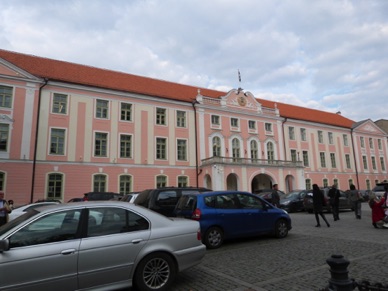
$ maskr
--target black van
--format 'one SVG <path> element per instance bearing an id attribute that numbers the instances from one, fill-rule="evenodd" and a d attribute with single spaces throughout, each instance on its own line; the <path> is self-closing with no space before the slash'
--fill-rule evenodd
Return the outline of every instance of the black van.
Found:
<path id="1" fill-rule="evenodd" d="M 152 189 L 148 189 L 140 192 L 134 202 L 136 204 L 145 207 L 161 214 L 168 217 L 174 216 L 173 212 L 178 201 L 182 194 L 187 194 L 207 192 L 212 191 L 212 190 L 206 188 L 198 187 L 200 188 L 192 187 L 164 187 L 162 188 Z"/>
<path id="2" fill-rule="evenodd" d="M 120 198 L 124 195 L 118 194 L 120 193 L 108 192 L 89 192 L 84 194 L 87 196 L 88 201 L 105 200 L 120 200 Z"/>

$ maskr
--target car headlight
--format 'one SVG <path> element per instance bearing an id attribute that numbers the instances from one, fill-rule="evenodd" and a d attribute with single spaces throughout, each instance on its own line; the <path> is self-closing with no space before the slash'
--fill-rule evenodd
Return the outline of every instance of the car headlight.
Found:
<path id="1" fill-rule="evenodd" d="M 286 205 L 290 204 L 291 201 L 285 201 L 280 204 Z"/>

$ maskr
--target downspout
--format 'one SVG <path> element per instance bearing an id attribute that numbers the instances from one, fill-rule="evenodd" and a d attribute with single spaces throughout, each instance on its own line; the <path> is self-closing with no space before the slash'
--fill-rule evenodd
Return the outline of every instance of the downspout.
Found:
<path id="1" fill-rule="evenodd" d="M 192 104 L 194 112 L 194 118 L 195 124 L 194 122 L 195 138 L 195 154 L 196 172 L 196 187 L 198 187 L 199 181 L 199 176 L 201 173 L 200 171 L 199 173 L 198 158 L 198 152 L 197 135 L 197 114 L 195 104 L 199 104 L 199 103 L 195 98 L 192 102 Z"/>
<path id="2" fill-rule="evenodd" d="M 353 138 L 353 128 L 351 128 L 351 138 L 352 144 L 353 154 L 355 166 L 356 177 L 357 183 L 357 189 L 359 189 L 359 177 L 357 167 L 357 165 L 355 151 L 354 143 Z"/>
<path id="3" fill-rule="evenodd" d="M 47 78 L 44 79 L 44 84 L 39 87 L 38 105 L 37 112 L 36 131 L 35 135 L 34 152 L 33 162 L 32 175 L 32 182 L 31 186 L 30 203 L 33 203 L 34 193 L 35 180 L 36 166 L 37 155 L 38 137 L 39 130 L 40 112 L 41 100 L 42 88 L 46 86 L 48 82 Z"/>

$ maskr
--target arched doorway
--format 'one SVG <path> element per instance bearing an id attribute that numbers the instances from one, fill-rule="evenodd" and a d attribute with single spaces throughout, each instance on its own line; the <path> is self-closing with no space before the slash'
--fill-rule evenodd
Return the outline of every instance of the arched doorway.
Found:
<path id="1" fill-rule="evenodd" d="M 238 190 L 238 183 L 236 174 L 231 173 L 231 174 L 228 175 L 226 180 L 227 184 L 227 190 Z"/>
<path id="2" fill-rule="evenodd" d="M 271 189 L 273 184 L 273 180 L 272 179 L 269 175 L 265 174 L 258 174 L 252 179 L 251 188 L 252 193 L 258 193 L 259 190 L 264 189 Z"/>
<path id="3" fill-rule="evenodd" d="M 294 182 L 295 184 L 295 178 L 291 175 L 287 175 L 285 179 L 285 193 L 288 193 L 295 189 Z"/>
<path id="4" fill-rule="evenodd" d="M 204 178 L 204 184 L 205 188 L 210 189 L 212 189 L 212 180 L 210 176 L 211 175 L 206 174 Z"/>

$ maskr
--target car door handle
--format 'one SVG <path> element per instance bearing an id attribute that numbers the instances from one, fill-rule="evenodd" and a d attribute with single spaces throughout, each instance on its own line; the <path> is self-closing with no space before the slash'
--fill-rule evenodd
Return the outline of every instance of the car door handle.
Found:
<path id="1" fill-rule="evenodd" d="M 134 244 L 137 244 L 141 242 L 142 241 L 144 240 L 142 239 L 136 239 L 132 240 L 133 245 Z"/>
<path id="2" fill-rule="evenodd" d="M 64 250 L 60 253 L 63 255 L 67 255 L 75 253 L 77 251 L 74 249 L 66 249 L 68 250 Z"/>

